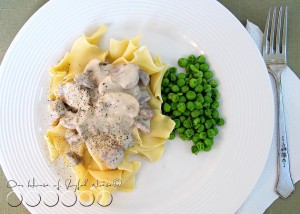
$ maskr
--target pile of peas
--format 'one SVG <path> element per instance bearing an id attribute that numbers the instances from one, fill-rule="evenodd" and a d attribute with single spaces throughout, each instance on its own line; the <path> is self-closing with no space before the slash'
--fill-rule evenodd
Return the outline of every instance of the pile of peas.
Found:
<path id="1" fill-rule="evenodd" d="M 201 151 L 210 151 L 214 143 L 214 137 L 218 134 L 218 130 L 216 126 L 220 126 L 224 125 L 224 119 L 220 117 L 218 110 L 219 104 L 218 100 L 220 95 L 217 89 L 218 85 L 217 81 L 213 79 L 213 73 L 209 70 L 209 66 L 202 54 L 198 57 L 191 55 L 186 58 L 181 58 L 177 61 L 179 66 L 185 69 L 185 73 L 177 73 L 177 67 L 170 67 L 166 72 L 162 81 L 162 89 L 161 87 L 163 101 L 162 108 L 163 114 L 170 116 L 175 121 L 176 125 L 169 138 L 171 140 L 175 138 L 175 133 L 178 133 L 180 138 L 183 140 L 191 140 L 194 144 L 191 148 L 193 154 L 197 154 Z"/>

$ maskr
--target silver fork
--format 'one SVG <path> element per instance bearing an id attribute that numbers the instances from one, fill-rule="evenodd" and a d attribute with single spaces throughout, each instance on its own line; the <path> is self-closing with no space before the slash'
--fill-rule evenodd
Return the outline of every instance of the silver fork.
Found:
<path id="1" fill-rule="evenodd" d="M 277 182 L 275 190 L 280 197 L 286 199 L 294 190 L 294 185 L 291 176 L 290 171 L 290 167 L 288 149 L 288 142 L 286 130 L 284 111 L 283 100 L 282 88 L 281 83 L 281 77 L 282 73 L 286 70 L 287 66 L 287 17 L 288 11 L 286 6 L 284 13 L 281 6 L 278 11 L 275 6 L 273 13 L 270 7 L 267 20 L 265 27 L 263 42 L 263 57 L 270 73 L 272 74 L 275 80 L 277 92 L 278 118 L 278 124 L 277 129 L 278 133 L 277 144 Z M 273 14 L 271 20 L 271 13 Z"/>

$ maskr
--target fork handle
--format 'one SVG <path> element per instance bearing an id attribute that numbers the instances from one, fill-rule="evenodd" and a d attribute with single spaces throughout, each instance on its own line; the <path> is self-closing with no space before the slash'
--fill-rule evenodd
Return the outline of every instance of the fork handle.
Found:
<path id="1" fill-rule="evenodd" d="M 278 169 L 277 178 L 277 182 L 275 190 L 279 195 L 280 197 L 285 199 L 286 198 L 294 191 L 294 184 L 291 177 L 290 168 L 289 156 L 288 149 L 288 142 L 286 128 L 284 111 L 283 98 L 281 82 L 281 74 L 277 75 L 273 74 L 275 78 L 277 93 L 278 116 L 278 125 L 277 129 L 278 133 L 277 144 L 277 171 Z"/>

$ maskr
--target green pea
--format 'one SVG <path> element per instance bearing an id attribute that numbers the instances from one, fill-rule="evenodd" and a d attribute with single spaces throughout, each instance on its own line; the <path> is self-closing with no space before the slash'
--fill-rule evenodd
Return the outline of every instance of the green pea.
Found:
<path id="1" fill-rule="evenodd" d="M 191 72 L 188 76 L 189 79 L 193 78 L 193 76 Z"/>
<path id="2" fill-rule="evenodd" d="M 185 112 L 186 108 L 186 107 L 185 103 L 181 102 L 183 103 L 178 103 L 177 106 L 178 111 L 182 112 L 181 113 Z"/>
<path id="3" fill-rule="evenodd" d="M 170 112 L 171 108 L 171 107 L 168 103 L 164 103 L 163 106 L 163 110 L 166 112 Z"/>
<path id="4" fill-rule="evenodd" d="M 179 79 L 185 79 L 186 78 L 186 74 L 184 73 L 179 73 L 177 77 Z"/>
<path id="5" fill-rule="evenodd" d="M 196 155 L 199 153 L 198 147 L 195 145 L 194 144 L 191 148 L 192 153 Z"/>
<path id="6" fill-rule="evenodd" d="M 177 118 L 176 116 L 172 114 L 171 116 L 170 114 L 171 119 L 174 120 Z"/>
<path id="7" fill-rule="evenodd" d="M 194 78 L 202 78 L 203 76 L 203 72 L 201 71 L 196 71 L 198 72 L 194 72 L 193 75 Z"/>
<path id="8" fill-rule="evenodd" d="M 191 88 L 195 88 L 197 85 L 197 79 L 192 78 L 192 79 L 189 80 L 189 85 Z"/>
<path id="9" fill-rule="evenodd" d="M 176 74 L 171 73 L 170 75 L 170 79 L 172 82 L 176 82 L 177 78 Z"/>
<path id="10" fill-rule="evenodd" d="M 212 113 L 210 109 L 205 109 L 204 114 L 207 116 L 211 116 L 211 112 Z"/>
<path id="11" fill-rule="evenodd" d="M 198 109 L 198 110 L 203 108 L 203 105 L 199 102 L 196 101 L 194 104 L 195 104 L 195 108 Z"/>
<path id="12" fill-rule="evenodd" d="M 185 116 L 190 116 L 191 115 L 191 111 L 187 110 L 182 114 Z"/>
<path id="13" fill-rule="evenodd" d="M 192 138 L 192 141 L 195 145 L 198 141 L 199 143 L 200 138 L 198 134 L 194 134 Z"/>
<path id="14" fill-rule="evenodd" d="M 205 124 L 206 129 L 210 129 L 208 128 L 212 127 L 212 124 L 210 120 L 206 120 L 205 123 Z"/>
<path id="15" fill-rule="evenodd" d="M 171 90 L 172 88 L 175 84 L 172 82 L 170 82 L 168 86 Z"/>
<path id="16" fill-rule="evenodd" d="M 205 61 L 205 57 L 202 55 L 200 55 L 197 59 L 197 61 L 201 64 L 203 64 Z"/>
<path id="17" fill-rule="evenodd" d="M 179 119 L 175 119 L 174 121 L 175 123 L 175 127 L 176 129 L 180 127 L 181 123 Z"/>
<path id="18" fill-rule="evenodd" d="M 204 74 L 204 77 L 207 79 L 211 79 L 213 77 L 213 73 L 212 72 L 208 70 L 208 72 L 207 70 Z"/>
<path id="19" fill-rule="evenodd" d="M 182 113 L 178 110 L 174 110 L 172 113 L 173 115 L 179 117 L 177 116 L 181 116 Z"/>
<path id="20" fill-rule="evenodd" d="M 167 78 L 163 78 L 162 83 L 163 86 L 168 86 L 169 83 L 169 79 Z"/>
<path id="21" fill-rule="evenodd" d="M 203 151 L 208 152 L 211 150 L 211 146 L 206 146 Z"/>
<path id="22" fill-rule="evenodd" d="M 194 65 L 199 71 L 200 65 L 199 63 L 195 63 Z"/>
<path id="23" fill-rule="evenodd" d="M 180 139 L 182 139 L 184 142 L 186 140 L 186 136 L 185 133 L 180 133 L 179 135 Z"/>
<path id="24" fill-rule="evenodd" d="M 175 137 L 175 132 L 171 132 L 169 138 L 169 140 L 173 140 Z"/>
<path id="25" fill-rule="evenodd" d="M 210 92 L 212 88 L 212 86 L 208 84 L 206 84 L 205 86 L 204 84 L 203 90 L 206 92 Z"/>
<path id="26" fill-rule="evenodd" d="M 203 84 L 207 84 L 207 81 L 204 77 L 202 81 Z"/>
<path id="27" fill-rule="evenodd" d="M 210 66 L 206 63 L 204 63 L 200 65 L 200 70 L 204 72 L 208 71 L 209 67 Z"/>
<path id="28" fill-rule="evenodd" d="M 167 100 L 167 96 L 164 94 L 162 94 L 163 103 L 164 102 L 168 101 Z"/>
<path id="29" fill-rule="evenodd" d="M 205 117 L 204 116 L 200 116 L 199 119 L 200 119 L 200 123 L 202 123 L 202 125 L 205 121 Z"/>
<path id="30" fill-rule="evenodd" d="M 195 92 L 199 93 L 203 91 L 203 87 L 201 85 L 197 85 L 194 90 L 195 90 Z"/>
<path id="31" fill-rule="evenodd" d="M 199 124 L 198 129 L 197 127 L 197 132 L 200 133 L 204 131 L 205 130 L 205 126 L 203 124 Z"/>
<path id="32" fill-rule="evenodd" d="M 210 84 L 212 88 L 216 88 L 218 86 L 218 82 L 217 81 L 212 79 L 212 80 L 209 81 L 209 85 Z"/>
<path id="33" fill-rule="evenodd" d="M 186 97 L 184 96 L 179 96 L 179 102 L 185 103 L 186 101 Z"/>
<path id="34" fill-rule="evenodd" d="M 184 122 L 183 120 L 183 126 L 186 128 L 191 128 L 192 126 L 191 122 L 189 120 L 185 120 Z"/>
<path id="35" fill-rule="evenodd" d="M 223 126 L 225 122 L 223 118 L 219 118 L 217 121 L 217 123 L 219 126 Z"/>
<path id="36" fill-rule="evenodd" d="M 195 66 L 196 65 L 191 64 L 190 67 L 190 69 L 193 73 L 200 72 Z"/>
<path id="37" fill-rule="evenodd" d="M 212 126 L 215 126 L 217 123 L 215 119 L 211 118 L 210 120 L 212 124 Z"/>
<path id="38" fill-rule="evenodd" d="M 202 83 L 203 79 L 204 78 L 199 77 L 198 79 L 197 77 L 197 84 L 200 85 Z"/>
<path id="39" fill-rule="evenodd" d="M 188 129 L 185 131 L 185 135 L 188 137 L 192 137 L 194 134 L 194 133 L 193 129 Z"/>
<path id="40" fill-rule="evenodd" d="M 178 85 L 174 85 L 172 88 L 172 91 L 175 92 L 179 92 L 180 90 L 179 86 Z"/>
<path id="41" fill-rule="evenodd" d="M 187 86 L 189 83 L 190 78 L 189 80 L 188 76 L 186 79 L 185 77 L 185 82 Z"/>
<path id="42" fill-rule="evenodd" d="M 214 143 L 213 139 L 209 138 L 205 138 L 207 139 L 204 139 L 204 143 L 207 147 L 211 147 Z"/>
<path id="43" fill-rule="evenodd" d="M 213 138 L 215 135 L 215 131 L 212 129 L 208 129 L 207 131 L 207 135 L 209 138 Z"/>
<path id="44" fill-rule="evenodd" d="M 189 100 L 194 100 L 196 97 L 196 93 L 193 91 L 190 91 L 186 92 L 186 98 Z"/>
<path id="45" fill-rule="evenodd" d="M 214 101 L 211 105 L 211 106 L 213 109 L 217 109 L 219 106 L 219 102 L 218 101 Z"/>
<path id="46" fill-rule="evenodd" d="M 215 126 L 213 129 L 215 132 L 215 137 L 218 133 L 218 130 Z"/>
<path id="47" fill-rule="evenodd" d="M 212 98 L 209 96 L 205 95 L 204 98 L 205 102 L 210 103 L 212 103 Z"/>
<path id="48" fill-rule="evenodd" d="M 177 68 L 175 67 L 172 67 L 168 68 L 168 69 L 171 75 L 172 72 L 172 74 L 176 74 L 177 70 Z"/>
<path id="49" fill-rule="evenodd" d="M 183 116 L 179 116 L 181 117 L 179 118 L 181 122 L 182 123 L 184 123 L 182 122 L 186 120 L 186 116 L 182 115 Z"/>
<path id="50" fill-rule="evenodd" d="M 177 128 L 176 131 L 176 132 L 180 134 L 185 132 L 186 129 L 183 127 L 179 127 L 181 128 Z"/>
<path id="51" fill-rule="evenodd" d="M 199 110 L 195 110 L 191 112 L 191 116 L 194 118 L 198 117 L 200 115 L 200 111 Z"/>
<path id="52" fill-rule="evenodd" d="M 185 69 L 187 73 L 191 72 L 190 65 L 192 65 L 188 62 L 186 66 L 185 65 Z"/>
<path id="53" fill-rule="evenodd" d="M 181 67 L 185 67 L 187 65 L 188 61 L 186 58 L 180 58 L 178 61 L 178 65 Z"/>
<path id="54" fill-rule="evenodd" d="M 189 87 L 186 85 L 182 87 L 181 88 L 181 92 L 183 93 L 187 93 L 189 91 Z"/>
<path id="55" fill-rule="evenodd" d="M 175 94 L 176 95 L 172 96 L 171 100 L 173 101 L 171 102 L 177 103 L 179 100 L 179 96 Z"/>
<path id="56" fill-rule="evenodd" d="M 199 151 L 203 151 L 205 147 L 205 144 L 201 142 L 197 142 L 199 143 L 196 143 L 196 145 Z"/>
<path id="57" fill-rule="evenodd" d="M 192 136 L 186 136 L 185 140 L 186 139 L 187 140 L 191 140 L 192 138 Z"/>
<path id="58" fill-rule="evenodd" d="M 202 139 L 206 139 L 207 137 L 207 133 L 205 132 L 200 132 L 199 134 L 199 138 Z"/>
<path id="59" fill-rule="evenodd" d="M 190 63 L 194 63 L 196 60 L 196 56 L 192 54 L 190 55 L 189 55 L 187 59 Z"/>
<path id="60" fill-rule="evenodd" d="M 210 108 L 210 103 L 206 102 L 204 102 L 203 105 L 204 108 Z"/>
<path id="61" fill-rule="evenodd" d="M 204 109 L 202 108 L 197 110 L 199 111 L 199 115 L 203 115 L 204 113 Z"/>
<path id="62" fill-rule="evenodd" d="M 193 123 L 196 127 L 199 123 L 200 125 L 200 118 L 195 118 L 193 121 Z"/>
<path id="63" fill-rule="evenodd" d="M 212 97 L 216 99 L 217 100 L 220 96 L 219 92 L 218 91 L 218 90 L 213 88 L 212 91 Z"/>
<path id="64" fill-rule="evenodd" d="M 190 109 L 188 110 L 193 111 L 195 108 L 195 104 L 193 102 L 189 101 L 188 103 L 187 101 L 187 109 Z"/>
<path id="65" fill-rule="evenodd" d="M 166 94 L 168 94 L 170 91 L 170 89 L 168 88 L 164 88 L 163 92 Z"/>
<path id="66" fill-rule="evenodd" d="M 178 79 L 177 81 L 177 85 L 180 87 L 184 86 L 186 84 L 184 79 Z"/>
<path id="67" fill-rule="evenodd" d="M 197 97 L 196 101 L 202 104 L 203 104 L 205 100 L 204 99 L 203 95 L 202 94 L 198 94 Z"/>
<path id="68" fill-rule="evenodd" d="M 164 77 L 167 78 L 168 78 L 170 73 L 170 70 L 169 69 L 165 72 Z"/>
<path id="69" fill-rule="evenodd" d="M 177 109 L 177 104 L 172 102 L 170 105 L 171 105 L 171 110 L 173 111 Z"/>

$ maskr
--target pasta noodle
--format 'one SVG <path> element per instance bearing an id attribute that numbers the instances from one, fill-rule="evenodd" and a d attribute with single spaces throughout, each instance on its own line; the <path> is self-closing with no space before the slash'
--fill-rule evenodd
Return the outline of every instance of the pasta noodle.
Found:
<path id="1" fill-rule="evenodd" d="M 61 156 L 67 165 L 71 167 L 76 177 L 76 182 L 83 184 L 87 179 L 87 183 L 78 190 L 79 199 L 83 201 L 91 200 L 93 194 L 102 206 L 110 203 L 111 193 L 116 190 L 125 191 L 132 191 L 135 187 L 135 175 L 141 166 L 141 162 L 135 161 L 130 161 L 127 157 L 138 154 L 147 158 L 152 162 L 157 161 L 162 155 L 164 151 L 165 143 L 174 127 L 175 123 L 169 117 L 162 115 L 161 110 L 162 99 L 161 96 L 161 84 L 164 73 L 167 69 L 167 65 L 163 64 L 159 57 L 153 60 L 148 49 L 144 46 L 140 46 L 139 42 L 141 34 L 130 40 L 127 39 L 119 41 L 111 38 L 108 50 L 100 50 L 98 46 L 99 41 L 103 35 L 107 30 L 107 26 L 101 26 L 94 34 L 89 37 L 83 35 L 76 40 L 70 50 L 57 65 L 53 66 L 50 70 L 51 79 L 50 84 L 50 94 L 49 98 L 53 100 L 58 99 L 58 88 L 60 84 L 70 81 L 78 74 L 82 73 L 85 67 L 89 61 L 96 58 L 103 62 L 108 61 L 113 64 L 132 63 L 137 65 L 150 75 L 150 83 L 147 88 L 151 98 L 149 102 L 150 107 L 154 110 L 154 115 L 150 122 L 151 126 L 151 130 L 150 134 L 144 134 L 135 129 L 134 134 L 135 141 L 134 146 L 125 151 L 125 157 L 116 170 L 112 170 L 105 167 L 97 156 L 85 146 L 84 142 L 76 146 L 70 146 L 65 139 L 66 128 L 58 124 L 58 121 L 53 122 L 51 127 L 47 132 L 45 136 L 50 156 L 50 160 L 54 161 L 57 157 Z M 75 151 L 83 156 L 83 162 L 73 166 L 67 161 L 66 152 Z M 117 179 L 121 182 L 117 185 L 114 183 Z"/>

